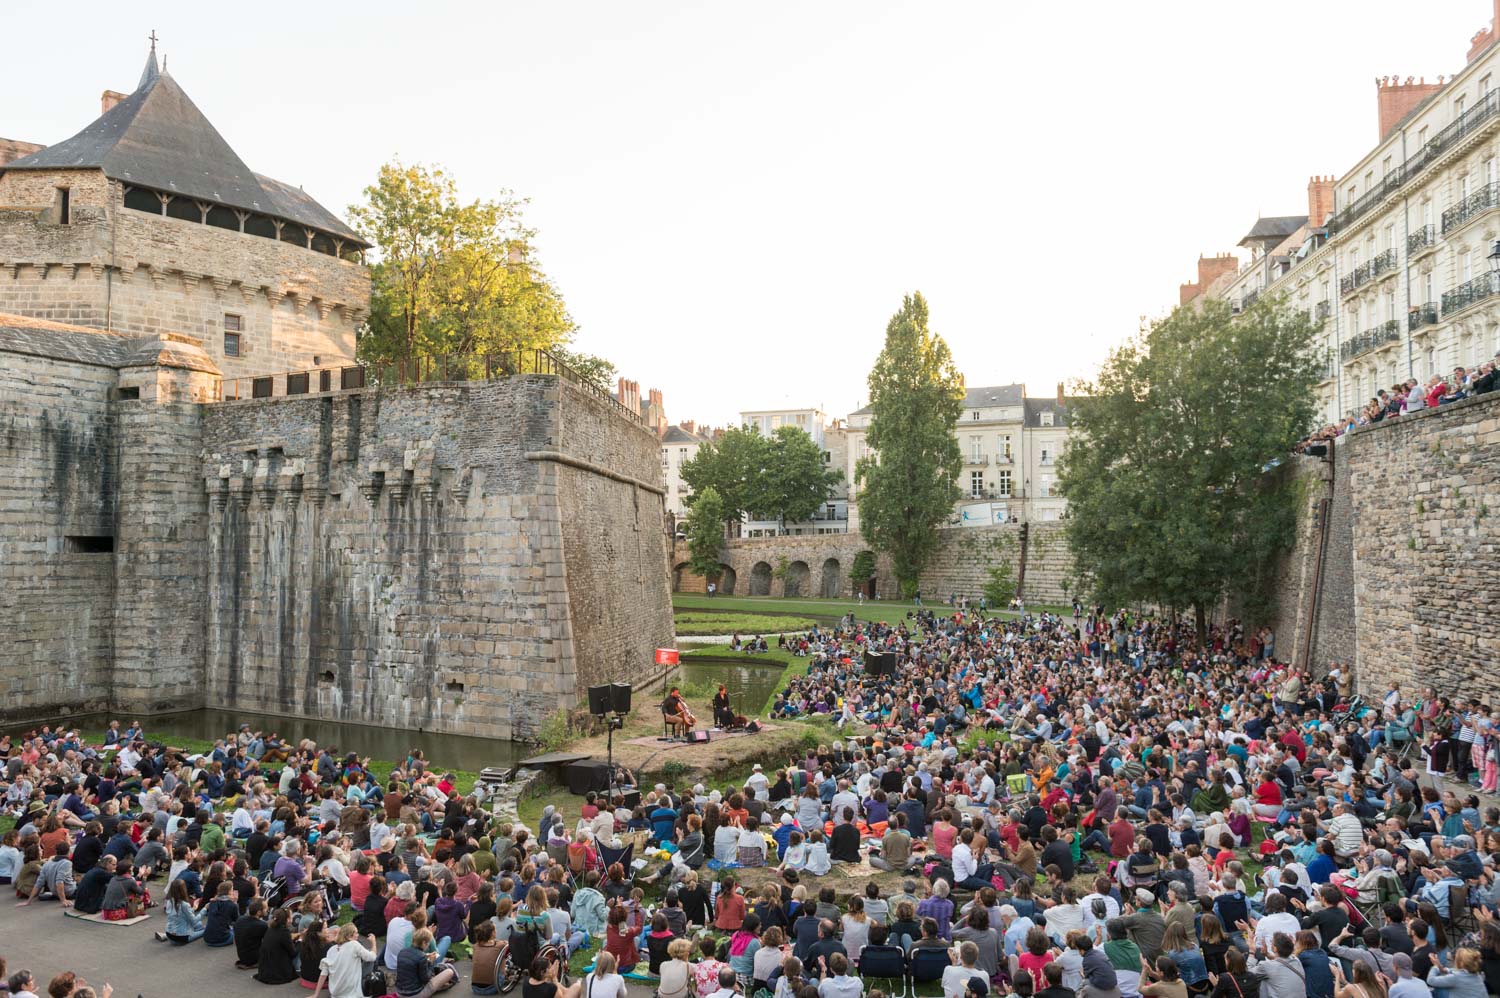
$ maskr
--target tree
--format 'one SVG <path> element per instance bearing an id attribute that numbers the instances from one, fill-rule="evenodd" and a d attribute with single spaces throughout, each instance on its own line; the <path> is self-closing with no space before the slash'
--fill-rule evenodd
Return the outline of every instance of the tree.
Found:
<path id="1" fill-rule="evenodd" d="M 764 442 L 759 473 L 749 477 L 748 511 L 764 518 L 774 518 L 784 530 L 786 523 L 805 521 L 820 509 L 843 476 L 842 471 L 826 469 L 820 449 L 805 430 L 794 426 L 778 427 Z"/>
<path id="2" fill-rule="evenodd" d="M 348 210 L 354 225 L 376 248 L 379 261 L 372 267 L 371 316 L 358 348 L 361 359 L 377 363 L 412 361 L 422 357 L 508 353 L 536 348 L 560 348 L 577 329 L 559 292 L 533 260 L 531 244 L 537 232 L 525 225 L 521 210 L 526 202 L 503 190 L 497 200 L 459 201 L 454 181 L 442 169 L 391 162 L 380 169 L 376 182 L 364 190 L 365 201 Z"/>
<path id="3" fill-rule="evenodd" d="M 1070 443 L 1061 456 L 1060 487 L 1070 504 L 1066 530 L 1072 551 L 1096 598 L 1110 604 L 1151 603 L 1173 610 L 1193 608 L 1200 640 L 1206 638 L 1206 611 L 1231 591 L 1259 600 L 1276 554 L 1293 541 L 1297 489 L 1287 478 L 1266 473 L 1312 425 L 1318 365 L 1313 348 L 1315 328 L 1306 316 L 1275 299 L 1265 298 L 1239 316 L 1222 300 L 1178 308 L 1111 355 L 1097 378 L 1072 405 Z"/>
<path id="4" fill-rule="evenodd" d="M 695 496 L 695 500 L 686 514 L 685 530 L 689 557 L 689 566 L 693 572 L 713 583 L 721 574 L 720 552 L 724 542 L 724 524 L 726 515 L 722 498 L 711 485 Z"/>
<path id="5" fill-rule="evenodd" d="M 858 553 L 853 561 L 849 576 L 853 588 L 856 592 L 862 590 L 866 583 L 875 576 L 877 568 L 875 553 L 867 550 Z"/>
<path id="6" fill-rule="evenodd" d="M 616 365 L 604 358 L 581 352 L 577 352 L 565 347 L 553 347 L 552 352 L 566 364 L 586 383 L 603 392 L 610 392 L 617 372 Z"/>
<path id="7" fill-rule="evenodd" d="M 937 545 L 937 529 L 949 518 L 959 494 L 955 484 L 963 461 L 954 431 L 963 408 L 964 386 L 945 342 L 928 328 L 928 306 L 919 291 L 905 298 L 901 309 L 888 322 L 885 344 L 868 379 L 872 416 L 866 441 L 877 456 L 860 459 L 855 477 L 863 483 L 859 496 L 860 529 L 876 547 L 888 553 L 904 594 L 912 593 L 926 561 Z"/>
<path id="8" fill-rule="evenodd" d="M 694 497 L 712 487 L 723 500 L 726 521 L 741 520 L 751 509 L 759 477 L 765 465 L 766 441 L 754 426 L 728 429 L 719 439 L 702 443 L 692 458 L 682 464 L 679 475 Z M 689 504 L 696 500 L 690 497 Z"/>
<path id="9" fill-rule="evenodd" d="M 1011 567 L 1007 562 L 988 568 L 988 578 L 983 587 L 983 591 L 989 606 L 997 610 L 1007 607 L 1015 596 L 1017 588 L 1016 583 Z"/>

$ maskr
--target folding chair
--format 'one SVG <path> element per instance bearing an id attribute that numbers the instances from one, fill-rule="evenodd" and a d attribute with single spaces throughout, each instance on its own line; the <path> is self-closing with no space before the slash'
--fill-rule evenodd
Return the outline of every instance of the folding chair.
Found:
<path id="1" fill-rule="evenodd" d="M 944 970 L 951 965 L 948 947 L 924 947 L 913 948 L 910 959 L 908 972 L 912 993 L 915 994 L 917 984 L 941 980 Z"/>
<path id="2" fill-rule="evenodd" d="M 1468 885 L 1455 885 L 1449 887 L 1448 897 L 1449 909 L 1449 927 L 1456 938 L 1478 930 L 1478 920 L 1468 902 Z"/>
<path id="3" fill-rule="evenodd" d="M 887 987 L 887 993 L 894 998 L 904 998 L 907 994 L 906 980 L 907 976 L 907 963 L 904 950 L 898 945 L 867 945 L 861 949 L 858 967 L 859 976 L 864 979 L 886 981 L 889 985 L 892 981 L 898 988 Z"/>
<path id="4" fill-rule="evenodd" d="M 635 843 L 632 839 L 627 845 L 617 849 L 612 848 L 602 842 L 598 842 L 598 849 L 602 863 L 607 869 L 615 863 L 620 863 L 626 873 L 627 880 L 633 879 L 634 873 L 632 865 L 634 859 Z"/>
<path id="5" fill-rule="evenodd" d="M 1380 876 L 1376 882 L 1376 897 L 1374 901 L 1361 902 L 1357 897 L 1350 902 L 1369 923 L 1379 924 L 1375 916 L 1383 911 L 1386 904 L 1403 900 L 1405 895 L 1398 877 L 1393 873 Z"/>

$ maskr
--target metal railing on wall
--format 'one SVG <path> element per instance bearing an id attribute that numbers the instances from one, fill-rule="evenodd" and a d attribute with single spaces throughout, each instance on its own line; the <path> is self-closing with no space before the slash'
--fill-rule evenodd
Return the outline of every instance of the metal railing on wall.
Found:
<path id="1" fill-rule="evenodd" d="M 610 405 L 616 413 L 636 423 L 644 424 L 640 413 L 621 403 L 608 389 L 587 378 L 548 350 L 538 348 L 489 354 L 428 356 L 381 364 L 362 364 L 308 369 L 220 380 L 217 401 L 230 401 L 450 382 L 483 381 L 529 374 L 555 375 Z"/>

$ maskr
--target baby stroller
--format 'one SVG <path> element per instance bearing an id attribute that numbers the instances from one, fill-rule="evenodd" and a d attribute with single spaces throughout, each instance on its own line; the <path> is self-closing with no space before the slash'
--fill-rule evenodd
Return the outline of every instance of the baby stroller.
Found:
<path id="1" fill-rule="evenodd" d="M 1357 720 L 1365 714 L 1366 706 L 1361 696 L 1357 694 L 1346 703 L 1335 706 L 1332 722 L 1336 728 L 1341 728 L 1348 722 Z"/>

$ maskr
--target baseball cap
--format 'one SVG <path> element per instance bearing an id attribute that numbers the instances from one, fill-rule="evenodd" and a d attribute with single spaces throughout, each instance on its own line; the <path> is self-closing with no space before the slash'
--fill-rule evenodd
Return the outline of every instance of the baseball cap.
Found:
<path id="1" fill-rule="evenodd" d="M 1150 905 L 1155 903 L 1156 897 L 1151 891 L 1144 888 L 1138 888 L 1135 892 L 1135 897 L 1138 904 L 1145 905 Z"/>

